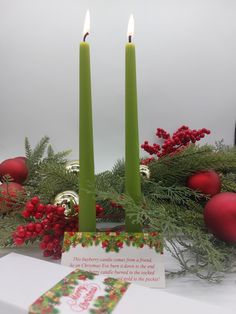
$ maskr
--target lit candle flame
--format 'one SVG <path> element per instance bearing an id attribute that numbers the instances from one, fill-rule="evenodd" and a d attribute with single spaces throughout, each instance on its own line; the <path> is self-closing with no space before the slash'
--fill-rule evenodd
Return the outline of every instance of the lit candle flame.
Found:
<path id="1" fill-rule="evenodd" d="M 133 36 L 134 32 L 134 19 L 133 14 L 131 14 L 129 20 L 128 24 L 127 35 L 128 39 L 129 39 Z"/>
<path id="2" fill-rule="evenodd" d="M 84 39 L 90 32 L 90 15 L 89 10 L 87 10 L 84 23 L 83 34 Z"/>

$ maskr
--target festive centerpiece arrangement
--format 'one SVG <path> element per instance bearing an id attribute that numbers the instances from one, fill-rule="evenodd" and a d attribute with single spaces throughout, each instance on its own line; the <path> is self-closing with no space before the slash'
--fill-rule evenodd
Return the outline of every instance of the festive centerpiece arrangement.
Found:
<path id="1" fill-rule="evenodd" d="M 165 247 L 179 263 L 180 270 L 176 273 L 170 271 L 170 275 L 181 274 L 190 272 L 208 280 L 219 280 L 224 272 L 235 271 L 236 243 L 236 221 L 235 217 L 236 203 L 236 154 L 235 147 L 228 147 L 219 142 L 214 146 L 205 145 L 201 146 L 194 143 L 210 131 L 204 129 L 200 130 L 191 130 L 184 125 L 171 136 L 159 128 L 156 135 L 163 143 L 156 149 L 159 144 L 151 145 L 146 141 L 142 146 L 151 156 L 140 160 L 140 172 L 143 195 L 141 204 L 137 205 L 125 193 L 125 166 L 122 160 L 117 161 L 112 170 L 106 171 L 95 176 L 96 195 L 96 211 L 97 221 L 124 222 L 124 209 L 129 207 L 131 220 L 143 225 L 146 229 L 155 232 L 162 233 Z M 44 137 L 33 150 L 27 138 L 25 142 L 26 157 L 8 159 L 0 164 L 1 183 L 0 188 L 0 240 L 1 247 L 8 247 L 18 245 L 39 245 L 44 255 L 54 258 L 60 258 L 64 231 L 73 232 L 78 231 L 78 223 L 77 214 L 79 210 L 79 161 L 68 162 L 69 151 L 55 153 L 49 143 L 49 137 Z M 124 244 L 118 241 L 117 249 Z M 174 146 L 174 139 L 178 140 L 178 144 Z M 110 246 L 105 241 L 103 247 Z M 170 146 L 165 145 L 169 139 Z M 19 177 L 25 179 L 19 181 Z M 158 157 L 160 151 L 162 155 Z"/>
<path id="2" fill-rule="evenodd" d="M 80 253 L 86 247 L 83 253 L 88 251 L 91 245 L 94 249 L 88 259 L 96 260 L 97 250 L 105 251 L 118 262 L 123 261 L 122 272 L 130 278 L 135 275 L 138 281 L 158 281 L 163 276 L 155 277 L 154 264 L 148 259 L 155 251 L 162 262 L 163 245 L 179 262 L 180 270 L 169 275 L 180 274 L 188 272 L 211 281 L 218 281 L 225 272 L 235 270 L 236 244 L 236 147 L 229 147 L 220 142 L 214 146 L 206 145 L 200 146 L 196 143 L 211 132 L 207 129 L 193 130 L 184 125 L 171 135 L 161 128 L 157 128 L 156 135 L 160 142 L 151 145 L 146 140 L 141 146 L 150 156 L 140 160 L 139 153 L 135 47 L 132 41 L 134 24 L 132 15 L 129 21 L 125 59 L 125 160 L 117 161 L 113 169 L 94 175 L 94 166 L 92 112 L 89 44 L 85 42 L 89 31 L 89 14 L 87 14 L 83 37 L 83 41 L 80 45 L 80 149 L 79 156 L 80 162 L 67 160 L 69 152 L 55 153 L 45 136 L 33 150 L 27 137 L 25 143 L 25 157 L 17 157 L 3 161 L 0 165 L 0 176 L 2 184 L 0 186 L 0 247 L 32 245 L 37 241 L 45 256 L 57 259 L 80 246 Z M 96 230 L 96 221 L 123 222 L 125 226 L 108 231 Z M 137 248 L 143 251 L 143 255 L 137 255 Z M 135 270 L 126 271 L 136 263 Z M 125 251 L 131 254 L 120 258 Z"/>

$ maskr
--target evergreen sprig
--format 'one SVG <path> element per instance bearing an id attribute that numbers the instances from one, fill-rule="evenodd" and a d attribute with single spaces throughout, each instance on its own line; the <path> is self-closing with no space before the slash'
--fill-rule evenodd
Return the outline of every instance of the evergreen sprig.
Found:
<path id="1" fill-rule="evenodd" d="M 60 163 L 56 163 L 52 161 L 42 164 L 39 170 L 39 178 L 42 178 L 38 182 L 36 189 L 34 189 L 34 194 L 39 195 L 41 200 L 45 203 L 53 203 L 55 196 L 59 193 L 68 190 L 79 191 L 79 184 L 78 175 L 70 172 L 66 169 L 64 161 Z"/>
<path id="2" fill-rule="evenodd" d="M 17 225 L 18 225 L 22 222 L 24 222 L 24 219 L 19 214 L 13 213 L 8 213 L 10 214 L 0 216 L 0 248 L 10 247 L 13 246 L 13 241 L 10 236 L 15 230 Z"/>
<path id="3" fill-rule="evenodd" d="M 161 182 L 164 184 L 169 186 L 174 185 L 185 185 L 187 178 L 192 174 L 198 171 L 207 170 L 214 170 L 225 173 L 233 172 L 234 174 L 236 171 L 236 151 L 234 147 L 226 151 L 220 150 L 216 150 L 213 146 L 205 145 L 201 147 L 194 145 L 190 145 L 182 151 L 171 156 L 169 155 L 166 156 L 154 161 L 149 165 L 152 177 L 156 182 Z"/>
<path id="4" fill-rule="evenodd" d="M 124 209 L 133 221 L 142 225 L 146 230 L 162 232 L 165 247 L 179 263 L 181 269 L 176 272 L 169 272 L 170 276 L 183 274 L 189 272 L 210 281 L 218 281 L 226 271 L 236 271 L 236 244 L 230 244 L 218 240 L 206 230 L 203 217 L 203 209 L 207 201 L 208 197 L 186 187 L 186 180 L 193 173 L 206 170 L 215 170 L 220 174 L 222 183 L 222 191 L 236 191 L 236 149 L 225 145 L 219 141 L 215 146 L 203 145 L 205 146 L 190 145 L 183 150 L 171 155 L 152 161 L 149 165 L 151 175 L 150 179 L 142 178 L 142 184 L 143 198 L 141 204 L 135 204 L 125 193 L 124 185 L 125 179 L 125 169 L 123 160 L 118 160 L 111 171 L 106 171 L 96 175 L 97 202 L 104 207 L 109 221 L 118 216 L 120 221 L 124 215 Z M 79 191 L 79 174 L 71 173 L 65 169 L 69 151 L 55 153 L 49 142 L 49 137 L 44 137 L 33 149 L 26 137 L 25 144 L 26 156 L 30 174 L 25 184 L 26 191 L 29 198 L 36 195 L 45 203 L 52 202 L 57 194 L 66 190 Z M 3 213 L 0 218 L 0 238 L 4 240 L 0 245 L 4 245 L 6 239 L 16 227 L 23 221 L 19 215 L 12 215 Z M 111 201 L 121 205 L 116 207 L 111 207 Z M 17 211 L 22 209 L 16 199 Z"/>
<path id="5" fill-rule="evenodd" d="M 43 201 L 48 202 L 52 200 L 55 195 L 56 191 L 61 191 L 60 189 L 64 187 L 69 179 L 69 187 L 73 181 L 69 173 L 65 173 L 65 165 L 67 161 L 66 157 L 69 155 L 70 151 L 66 151 L 55 153 L 52 147 L 49 143 L 49 138 L 46 136 L 44 136 L 33 150 L 30 144 L 28 138 L 25 139 L 25 152 L 27 160 L 27 164 L 29 171 L 29 175 L 25 184 L 30 196 L 39 195 Z M 65 179 L 64 183 L 61 182 Z"/>
<path id="6" fill-rule="evenodd" d="M 235 262 L 236 244 L 227 244 L 222 241 L 217 240 L 214 236 L 208 233 L 205 227 L 203 219 L 203 214 L 199 212 L 189 210 L 184 207 L 177 206 L 169 203 L 158 203 L 146 198 L 143 199 L 141 207 L 134 203 L 132 199 L 125 195 L 121 198 L 113 193 L 100 193 L 104 197 L 110 197 L 123 205 L 133 222 L 138 223 L 147 227 L 149 231 L 155 231 L 162 232 L 165 247 L 178 262 L 181 270 L 169 272 L 169 276 L 191 273 L 202 279 L 206 279 L 212 282 L 217 282 L 221 280 L 225 271 L 229 271 L 235 268 Z"/>
<path id="7" fill-rule="evenodd" d="M 111 171 L 106 171 L 96 175 L 96 186 L 97 190 L 101 191 L 102 190 L 104 191 L 109 190 L 113 190 L 120 194 L 124 192 L 124 188 L 125 182 L 124 178 L 125 176 L 125 168 L 124 161 L 122 160 L 118 160 L 113 167 Z"/>

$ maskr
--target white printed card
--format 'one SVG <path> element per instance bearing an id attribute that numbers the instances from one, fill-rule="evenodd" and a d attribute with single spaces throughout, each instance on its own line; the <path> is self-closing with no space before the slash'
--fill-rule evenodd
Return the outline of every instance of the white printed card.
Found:
<path id="1" fill-rule="evenodd" d="M 62 265 L 64 265 L 95 273 L 100 275 L 107 276 L 134 283 L 150 287 L 160 288 L 165 286 L 165 282 L 164 261 L 162 241 L 158 233 L 154 232 L 146 233 L 109 232 L 108 232 L 66 232 L 64 238 L 62 261 Z"/>

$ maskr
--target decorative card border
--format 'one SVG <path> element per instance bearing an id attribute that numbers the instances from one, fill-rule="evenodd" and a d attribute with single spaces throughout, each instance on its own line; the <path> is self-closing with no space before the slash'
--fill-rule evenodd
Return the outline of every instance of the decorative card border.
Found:
<path id="1" fill-rule="evenodd" d="M 99 314 L 103 313 L 110 314 L 113 310 L 128 288 L 130 284 L 129 283 L 112 278 L 104 278 L 100 285 L 101 278 L 95 274 L 77 269 L 76 269 L 65 277 L 52 288 L 34 302 L 29 309 L 29 314 L 59 314 L 65 312 L 61 310 L 62 298 L 66 297 L 66 303 L 68 307 L 66 313 L 80 313 Z M 98 290 L 102 290 L 99 296 L 93 299 L 93 296 Z"/>
<path id="2" fill-rule="evenodd" d="M 68 252 L 71 247 L 75 247 L 79 245 L 83 247 L 96 246 L 100 246 L 107 252 L 119 252 L 123 247 L 125 245 L 129 247 L 132 246 L 138 248 L 143 248 L 144 244 L 153 249 L 158 253 L 163 253 L 163 242 L 161 237 L 159 233 L 155 232 L 145 233 L 137 233 L 115 232 L 65 232 L 62 252 Z"/>

